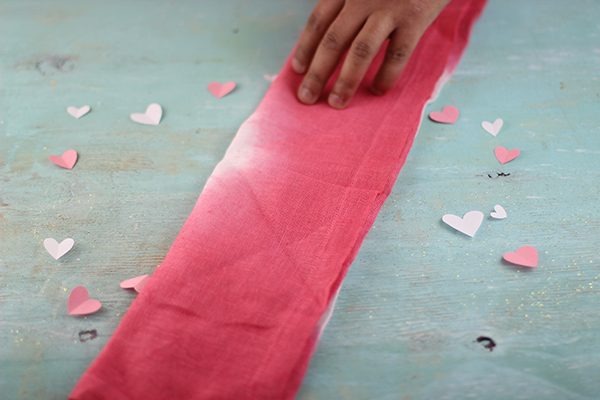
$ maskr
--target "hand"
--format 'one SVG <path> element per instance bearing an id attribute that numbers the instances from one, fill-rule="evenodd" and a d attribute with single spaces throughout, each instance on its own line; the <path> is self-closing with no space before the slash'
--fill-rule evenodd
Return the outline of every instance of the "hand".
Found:
<path id="1" fill-rule="evenodd" d="M 376 94 L 383 94 L 391 88 L 397 80 L 421 36 L 450 0 L 319 0 L 310 17 L 299 40 L 292 64 L 293 71 L 305 75 L 297 93 L 299 100 L 306 104 L 314 104 L 320 96 L 326 84 L 348 47 L 349 51 L 342 67 L 341 72 L 328 98 L 328 103 L 335 108 L 343 108 L 347 106 L 358 87 L 375 56 L 386 39 L 390 39 L 385 58 L 372 84 L 371 91 Z"/>

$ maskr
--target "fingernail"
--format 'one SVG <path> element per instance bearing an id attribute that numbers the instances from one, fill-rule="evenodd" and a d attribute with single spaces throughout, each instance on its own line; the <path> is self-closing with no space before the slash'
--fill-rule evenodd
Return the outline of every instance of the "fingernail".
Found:
<path id="1" fill-rule="evenodd" d="M 300 100 L 305 103 L 310 104 L 311 104 L 315 101 L 315 97 L 312 91 L 305 86 L 302 86 L 299 91 L 298 95 Z"/>
<path id="2" fill-rule="evenodd" d="M 333 93 L 329 95 L 328 101 L 329 105 L 335 108 L 343 108 L 345 105 L 345 101 L 338 95 L 334 93 Z"/>
<path id="3" fill-rule="evenodd" d="M 305 72 L 305 67 L 297 58 L 293 58 L 291 63 L 292 67 L 293 70 L 297 73 L 301 74 Z"/>

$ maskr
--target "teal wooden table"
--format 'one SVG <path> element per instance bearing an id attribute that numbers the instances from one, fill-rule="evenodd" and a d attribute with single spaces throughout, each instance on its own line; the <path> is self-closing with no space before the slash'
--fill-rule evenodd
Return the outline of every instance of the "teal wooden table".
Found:
<path id="1" fill-rule="evenodd" d="M 300 392 L 299 399 L 591 399 L 600 397 L 600 224 L 600 7 L 595 0 L 498 1 L 492 1 L 476 28 L 465 59 L 430 110 L 450 103 L 462 109 L 461 119 L 452 127 L 423 122 L 409 160 L 351 269 Z M 263 75 L 278 72 L 312 6 L 299 1 L 29 1 L 5 0 L 0 5 L 0 392 L 3 399 L 63 399 L 109 338 L 135 295 L 119 288 L 119 280 L 152 271 L 166 253 L 202 187 L 243 120 L 252 112 L 269 86 Z M 502 204 L 510 214 L 505 221 L 485 221 L 474 240 L 456 233 L 439 222 L 444 213 L 460 214 L 473 209 L 488 213 L 495 204 Z M 105 304 L 102 311 L 85 319 L 66 316 L 66 297 L 71 287 L 83 283 Z M 540 267 L 526 272 L 501 263 L 500 256 L 525 243 L 540 249 Z M 133 124 L 127 116 L 152 102 L 160 102 L 166 111 L 161 126 L 149 128 Z M 57 262 L 41 247 L 44 237 L 75 238 L 75 249 Z M 72 172 L 55 168 L 46 158 L 69 148 L 78 149 L 81 158 Z M 239 88 L 223 100 L 214 100 L 205 88 L 209 81 L 237 80 Z M 521 158 L 501 167 L 491 154 L 495 145 L 521 148 Z M 496 139 L 481 129 L 480 121 L 503 117 L 506 125 Z M 67 115 L 64 108 L 88 103 L 94 111 L 78 121 Z M 487 335 L 498 344 L 491 352 L 475 339 Z"/>

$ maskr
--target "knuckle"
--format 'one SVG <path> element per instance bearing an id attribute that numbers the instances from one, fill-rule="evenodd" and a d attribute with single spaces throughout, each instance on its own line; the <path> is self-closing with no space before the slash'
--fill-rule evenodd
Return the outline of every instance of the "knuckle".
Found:
<path id="1" fill-rule="evenodd" d="M 358 59 L 363 60 L 367 59 L 371 57 L 374 51 L 374 49 L 372 45 L 366 41 L 360 40 L 355 43 L 352 49 L 352 54 Z"/>
<path id="2" fill-rule="evenodd" d="M 307 27 L 309 31 L 314 32 L 319 32 L 322 30 L 323 26 L 322 19 L 322 15 L 318 10 L 314 10 L 310 15 L 307 23 Z"/>
<path id="3" fill-rule="evenodd" d="M 412 19 L 422 17 L 426 13 L 429 6 L 429 0 L 413 0 L 407 3 L 407 7 L 405 13 L 408 18 Z"/>
<path id="4" fill-rule="evenodd" d="M 307 84 L 313 86 L 321 86 L 325 83 L 325 79 L 319 74 L 313 71 L 309 71 L 306 75 L 304 81 Z"/>
<path id="5" fill-rule="evenodd" d="M 306 49 L 301 45 L 299 45 L 296 49 L 295 53 L 295 57 L 301 60 L 305 60 L 307 57 L 306 58 L 307 53 Z"/>
<path id="6" fill-rule="evenodd" d="M 387 15 L 392 15 L 393 23 L 397 26 L 403 26 L 408 29 L 418 26 L 431 14 L 431 0 L 410 0 L 405 2 L 399 13 L 398 9 L 392 10 Z"/>
<path id="7" fill-rule="evenodd" d="M 355 79 L 348 77 L 340 77 L 336 83 L 336 91 L 337 91 L 341 93 L 351 92 L 353 90 L 357 83 Z"/>
<path id="8" fill-rule="evenodd" d="M 334 31 L 328 31 L 323 38 L 321 45 L 325 48 L 329 50 L 336 50 L 339 48 L 340 44 L 339 38 L 338 34 Z"/>
<path id="9" fill-rule="evenodd" d="M 410 47 L 407 45 L 397 45 L 395 46 L 391 46 L 387 49 L 386 54 L 386 61 L 393 63 L 402 63 L 407 59 L 410 54 Z"/>

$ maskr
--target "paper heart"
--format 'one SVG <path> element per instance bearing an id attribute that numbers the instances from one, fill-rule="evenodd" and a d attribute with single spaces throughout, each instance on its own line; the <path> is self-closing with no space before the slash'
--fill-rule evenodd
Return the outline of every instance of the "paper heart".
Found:
<path id="1" fill-rule="evenodd" d="M 518 149 L 507 150 L 505 147 L 499 146 L 494 149 L 494 154 L 497 159 L 501 164 L 505 164 L 515 159 L 520 155 L 520 150 Z"/>
<path id="2" fill-rule="evenodd" d="M 58 243 L 54 238 L 46 238 L 43 242 L 44 247 L 47 251 L 55 260 L 59 259 L 72 249 L 75 243 L 72 238 L 65 238 L 62 242 Z"/>
<path id="3" fill-rule="evenodd" d="M 264 74 L 263 77 L 266 80 L 270 82 L 272 82 L 277 78 L 278 74 Z"/>
<path id="4" fill-rule="evenodd" d="M 141 291 L 149 281 L 149 276 L 139 282 L 134 286 L 134 290 L 138 293 L 142 292 Z"/>
<path id="5" fill-rule="evenodd" d="M 72 106 L 67 107 L 67 112 L 72 116 L 77 119 L 78 119 L 90 112 L 91 108 L 89 105 L 85 105 L 79 108 Z"/>
<path id="6" fill-rule="evenodd" d="M 495 219 L 504 219 L 507 217 L 507 213 L 505 209 L 500 205 L 495 205 L 494 207 L 494 211 L 490 213 L 490 216 Z"/>
<path id="7" fill-rule="evenodd" d="M 236 83 L 232 81 L 224 83 L 215 82 L 208 83 L 208 89 L 211 93 L 211 94 L 217 98 L 221 98 L 233 91 L 236 87 Z"/>
<path id="8" fill-rule="evenodd" d="M 538 253 L 536 248 L 531 246 L 523 246 L 518 249 L 514 252 L 508 252 L 503 255 L 503 259 L 508 262 L 517 265 L 532 268 L 538 267 Z"/>
<path id="9" fill-rule="evenodd" d="M 152 103 L 147 106 L 145 113 L 133 113 L 129 116 L 131 120 L 140 124 L 149 125 L 158 125 L 161 120 L 163 111 L 161 106 L 156 103 Z"/>
<path id="10" fill-rule="evenodd" d="M 483 212 L 477 211 L 469 211 L 462 218 L 458 216 L 451 214 L 446 214 L 442 217 L 442 221 L 453 228 L 473 238 L 479 228 L 483 220 L 484 216 Z"/>
<path id="11" fill-rule="evenodd" d="M 101 301 L 94 299 L 90 299 L 88 291 L 84 286 L 78 286 L 73 289 L 69 295 L 67 305 L 68 313 L 75 316 L 86 315 L 94 313 L 98 311 L 102 306 Z"/>
<path id="12" fill-rule="evenodd" d="M 456 107 L 450 106 L 445 106 L 442 111 L 434 111 L 429 114 L 430 119 L 435 122 L 447 124 L 451 124 L 455 123 L 459 116 L 459 111 Z"/>
<path id="13" fill-rule="evenodd" d="M 62 168 L 68 169 L 72 169 L 76 163 L 78 158 L 78 155 L 76 151 L 72 149 L 64 151 L 62 155 L 53 155 L 49 156 L 49 160 L 56 165 Z"/>
<path id="14" fill-rule="evenodd" d="M 146 281 L 149 275 L 145 274 L 145 275 L 136 276 L 136 277 L 125 280 L 120 283 L 120 287 L 124 289 L 133 289 L 137 292 L 139 293 L 141 289 L 145 286 Z"/>
<path id="15" fill-rule="evenodd" d="M 497 136 L 503 126 L 503 121 L 501 118 L 497 118 L 493 123 L 488 121 L 483 121 L 481 125 L 482 125 L 482 128 L 493 136 Z"/>

